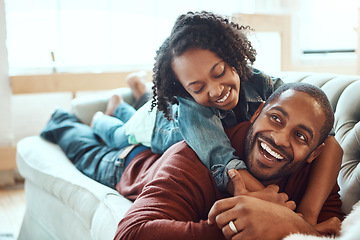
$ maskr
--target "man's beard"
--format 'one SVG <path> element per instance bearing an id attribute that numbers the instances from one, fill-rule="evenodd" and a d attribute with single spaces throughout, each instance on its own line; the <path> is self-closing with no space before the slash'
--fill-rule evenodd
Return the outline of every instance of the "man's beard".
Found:
<path id="1" fill-rule="evenodd" d="M 266 136 L 260 132 L 255 134 L 253 137 L 253 124 L 251 124 L 247 133 L 245 144 L 245 160 L 249 173 L 251 174 L 260 181 L 264 182 L 265 181 L 270 181 L 275 180 L 286 177 L 294 172 L 304 165 L 310 154 L 302 161 L 294 163 L 294 159 L 293 155 L 289 153 L 281 146 L 277 146 L 274 141 L 274 140 Z M 257 144 L 257 140 L 260 136 L 264 140 L 282 154 L 285 158 L 287 162 L 279 169 L 275 170 L 271 173 L 265 173 L 266 169 L 270 169 L 272 167 L 267 166 L 257 159 L 252 159 L 252 152 L 255 148 L 255 144 Z"/>

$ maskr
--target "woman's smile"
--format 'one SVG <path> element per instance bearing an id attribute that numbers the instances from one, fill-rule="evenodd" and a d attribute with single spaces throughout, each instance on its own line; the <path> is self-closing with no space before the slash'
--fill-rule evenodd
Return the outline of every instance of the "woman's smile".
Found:
<path id="1" fill-rule="evenodd" d="M 226 101 L 230 95 L 231 89 L 232 88 L 230 88 L 227 94 L 222 98 L 216 101 L 218 103 L 222 103 Z"/>

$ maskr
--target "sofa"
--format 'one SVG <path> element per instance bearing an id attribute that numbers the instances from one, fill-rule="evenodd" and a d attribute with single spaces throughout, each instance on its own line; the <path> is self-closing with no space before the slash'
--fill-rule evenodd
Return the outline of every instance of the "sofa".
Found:
<path id="1" fill-rule="evenodd" d="M 19 235 L 19 239 L 33 240 L 46 239 L 93 239 L 104 240 L 113 238 L 118 223 L 132 203 L 114 190 L 92 180 L 80 173 L 66 157 L 58 146 L 44 140 L 38 136 L 30 136 L 19 141 L 17 147 L 17 162 L 19 171 L 25 179 L 26 210 Z M 335 136 L 344 150 L 344 157 L 338 181 L 341 188 L 340 192 L 345 213 L 350 213 L 352 207 L 360 198 L 360 185 L 359 181 L 360 173 L 358 165 L 360 158 L 360 145 L 359 141 L 360 135 L 360 76 L 351 76 L 322 73 L 283 72 L 278 75 L 286 82 L 300 81 L 314 84 L 322 88 L 328 96 L 335 110 L 335 122 L 334 126 Z M 102 95 L 77 97 L 73 100 L 72 111 L 82 122 L 89 124 L 92 116 L 97 110 L 104 111 L 108 99 L 115 92 L 122 94 L 127 102 L 133 101 L 130 90 L 126 88 L 110 91 Z"/>

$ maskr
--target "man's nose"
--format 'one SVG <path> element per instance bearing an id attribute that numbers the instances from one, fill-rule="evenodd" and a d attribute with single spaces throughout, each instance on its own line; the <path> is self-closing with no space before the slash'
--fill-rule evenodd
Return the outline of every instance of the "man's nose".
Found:
<path id="1" fill-rule="evenodd" d="M 284 129 L 281 130 L 275 131 L 274 130 L 271 134 L 274 141 L 276 145 L 286 147 L 290 147 L 290 133 Z"/>
<path id="2" fill-rule="evenodd" d="M 211 84 L 209 87 L 209 96 L 212 97 L 217 97 L 221 96 L 222 93 L 224 89 L 224 86 L 221 84 Z"/>

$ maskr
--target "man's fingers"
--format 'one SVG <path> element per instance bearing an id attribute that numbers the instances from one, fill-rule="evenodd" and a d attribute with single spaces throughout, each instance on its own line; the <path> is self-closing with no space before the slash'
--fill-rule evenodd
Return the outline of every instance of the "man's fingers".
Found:
<path id="1" fill-rule="evenodd" d="M 296 203 L 293 201 L 287 201 L 285 204 L 285 206 L 294 211 L 295 211 L 296 207 Z"/>
<path id="2" fill-rule="evenodd" d="M 230 177 L 233 184 L 234 190 L 234 196 L 237 196 L 241 194 L 244 194 L 248 192 L 246 189 L 245 184 L 239 172 L 234 169 L 230 169 L 228 172 L 229 176 Z"/>
<path id="3" fill-rule="evenodd" d="M 240 226 L 236 220 L 232 221 L 231 221 L 233 225 L 232 229 L 230 226 L 231 223 L 230 222 L 223 227 L 222 230 L 223 233 L 226 239 L 233 239 L 234 236 L 238 234 L 238 233 L 242 231 L 242 227 Z"/>
<path id="4" fill-rule="evenodd" d="M 216 222 L 215 218 L 220 214 L 230 209 L 235 205 L 234 200 L 233 198 L 227 198 L 216 201 L 215 203 L 214 203 L 208 214 L 208 224 L 213 224 Z"/>

